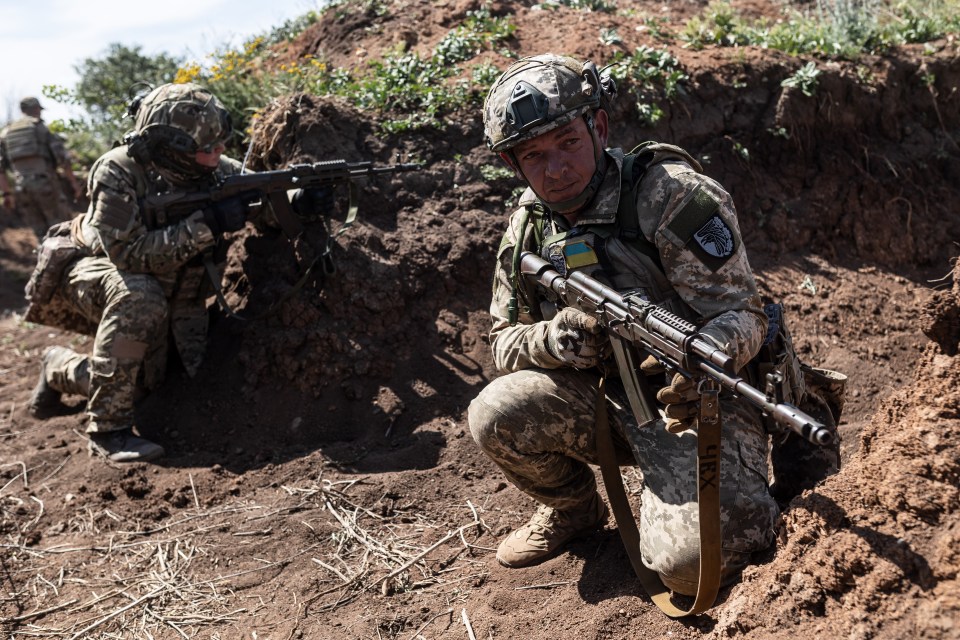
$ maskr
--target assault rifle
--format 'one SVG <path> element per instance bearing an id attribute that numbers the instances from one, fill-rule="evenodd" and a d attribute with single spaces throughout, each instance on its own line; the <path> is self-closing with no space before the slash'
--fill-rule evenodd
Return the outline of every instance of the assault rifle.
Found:
<path id="1" fill-rule="evenodd" d="M 292 241 L 301 235 L 304 228 L 300 219 L 293 210 L 286 192 L 293 189 L 331 186 L 344 182 L 348 183 L 350 191 L 350 202 L 348 215 L 338 235 L 354 222 L 357 212 L 358 194 L 355 179 L 391 173 L 421 170 L 421 164 L 405 163 L 383 166 L 375 166 L 369 161 L 351 163 L 341 159 L 308 164 L 297 164 L 284 169 L 232 175 L 222 179 L 211 188 L 200 191 L 148 195 L 144 202 L 146 207 L 157 212 L 161 218 L 159 224 L 165 224 L 164 217 L 171 221 L 171 212 L 182 212 L 187 215 L 212 203 L 236 196 L 247 197 L 251 202 L 256 199 L 265 199 L 270 205 L 284 233 Z"/>
<path id="2" fill-rule="evenodd" d="M 655 418 L 651 391 L 644 375 L 639 373 L 637 357 L 639 350 L 651 354 L 669 369 L 673 369 L 686 377 L 718 385 L 745 399 L 778 422 L 815 444 L 828 446 L 833 440 L 833 433 L 820 422 L 791 404 L 781 402 L 776 392 L 776 380 L 768 380 L 766 394 L 736 375 L 732 358 L 698 335 L 694 325 L 664 309 L 635 295 L 623 295 L 582 272 L 572 272 L 565 278 L 548 262 L 529 252 L 522 252 L 519 271 L 529 279 L 556 293 L 565 304 L 596 317 L 609 333 L 618 368 L 632 409 L 636 417 L 645 421 Z"/>
<path id="3" fill-rule="evenodd" d="M 307 164 L 296 164 L 284 169 L 232 175 L 224 177 L 208 189 L 190 192 L 178 192 L 147 195 L 143 207 L 151 212 L 160 225 L 166 225 L 218 201 L 239 196 L 249 203 L 259 200 L 264 204 L 269 203 L 278 223 L 292 245 L 296 260 L 302 272 L 297 282 L 287 295 L 292 295 L 313 277 L 315 265 L 319 262 L 327 275 L 335 273 L 332 250 L 336 239 L 352 225 L 358 213 L 358 190 L 355 179 L 385 174 L 421 170 L 421 164 L 407 163 L 376 167 L 370 161 L 352 162 L 338 159 Z M 301 252 L 300 239 L 304 230 L 302 220 L 293 209 L 286 192 L 295 189 L 333 186 L 346 181 L 349 188 L 349 206 L 345 221 L 336 234 L 327 233 L 326 244 L 320 255 L 307 266 Z M 219 303 L 229 316 L 239 318 L 225 300 L 220 285 L 220 277 L 214 266 L 210 254 L 203 255 L 203 263 Z"/>

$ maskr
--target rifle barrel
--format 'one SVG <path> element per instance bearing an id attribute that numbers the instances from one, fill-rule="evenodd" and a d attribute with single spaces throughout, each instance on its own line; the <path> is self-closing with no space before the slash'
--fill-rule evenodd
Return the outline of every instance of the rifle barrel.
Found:
<path id="1" fill-rule="evenodd" d="M 717 380 L 724 387 L 742 397 L 781 424 L 791 429 L 799 435 L 814 444 L 823 445 L 832 444 L 834 437 L 833 433 L 822 424 L 798 408 L 788 403 L 776 403 L 770 400 L 763 392 L 749 384 L 746 380 L 737 376 L 731 376 L 707 363 L 702 363 L 701 370 Z"/>

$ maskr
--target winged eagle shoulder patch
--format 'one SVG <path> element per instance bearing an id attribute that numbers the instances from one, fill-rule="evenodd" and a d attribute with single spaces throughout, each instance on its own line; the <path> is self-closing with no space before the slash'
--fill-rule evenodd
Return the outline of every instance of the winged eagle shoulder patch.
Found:
<path id="1" fill-rule="evenodd" d="M 731 256 L 735 248 L 732 232 L 719 215 L 713 215 L 698 231 L 694 233 L 693 238 L 707 254 L 718 258 L 727 258 Z"/>
<path id="2" fill-rule="evenodd" d="M 693 194 L 689 197 L 667 226 L 670 233 L 681 244 L 688 248 L 712 271 L 717 271 L 736 253 L 738 246 L 738 239 L 729 225 L 720 214 L 718 200 L 698 186 Z"/>

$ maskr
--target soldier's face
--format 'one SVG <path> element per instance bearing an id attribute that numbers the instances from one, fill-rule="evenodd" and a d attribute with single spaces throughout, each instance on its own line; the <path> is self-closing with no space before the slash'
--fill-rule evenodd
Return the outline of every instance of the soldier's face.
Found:
<path id="1" fill-rule="evenodd" d="M 208 151 L 200 150 L 196 152 L 195 159 L 198 164 L 202 166 L 214 168 L 218 166 L 220 158 L 225 150 L 225 145 L 222 143 L 217 143 Z"/>
<path id="2" fill-rule="evenodd" d="M 607 122 L 606 113 L 601 110 L 595 115 L 595 125 L 598 138 L 596 147 L 583 117 L 581 117 L 564 126 L 517 145 L 514 150 L 519 169 L 537 195 L 549 204 L 571 199 L 579 195 L 588 185 L 596 168 L 596 154 L 598 149 L 602 149 L 606 141 Z"/>

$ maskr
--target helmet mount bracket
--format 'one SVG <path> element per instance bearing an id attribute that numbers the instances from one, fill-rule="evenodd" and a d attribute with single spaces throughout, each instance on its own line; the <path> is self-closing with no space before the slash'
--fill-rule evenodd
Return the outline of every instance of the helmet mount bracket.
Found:
<path id="1" fill-rule="evenodd" d="M 534 127 L 546 123 L 549 113 L 547 97 L 536 87 L 525 81 L 518 81 L 514 87 L 506 107 L 506 120 L 516 132 L 522 133 Z"/>

